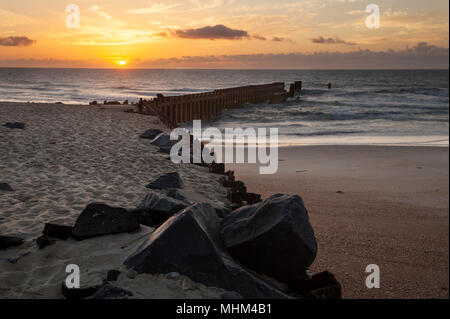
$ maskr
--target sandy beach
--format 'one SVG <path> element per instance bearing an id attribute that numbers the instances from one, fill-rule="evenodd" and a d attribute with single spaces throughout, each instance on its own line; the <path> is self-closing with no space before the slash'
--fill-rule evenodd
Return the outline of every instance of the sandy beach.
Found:
<path id="1" fill-rule="evenodd" d="M 136 207 L 148 192 L 144 185 L 165 173 L 179 171 L 188 190 L 193 190 L 212 201 L 226 202 L 226 191 L 218 182 L 219 177 L 208 173 L 208 169 L 192 165 L 175 165 L 139 134 L 150 128 L 163 128 L 156 118 L 122 111 L 131 107 L 0 103 L 0 122 L 25 122 L 26 130 L 13 130 L 0 126 L 0 177 L 17 191 L 0 194 L 0 234 L 26 238 L 25 244 L 18 248 L 0 252 L 0 298 L 61 298 L 60 284 L 65 275 L 65 265 L 76 261 L 87 270 L 87 279 L 96 281 L 113 266 L 125 271 L 119 280 L 121 287 L 132 290 L 137 298 L 216 298 L 222 290 L 194 283 L 186 278 L 171 279 L 164 276 L 141 275 L 131 279 L 121 264 L 128 253 L 136 248 L 140 238 L 155 230 L 145 227 L 133 234 L 101 237 L 84 242 L 61 242 L 40 251 L 33 240 L 40 234 L 45 223 L 50 221 L 71 225 L 86 205 L 92 202 L 100 202 L 131 209 Z M 279 172 L 275 175 L 258 175 L 256 166 L 232 165 L 226 168 L 236 170 L 236 179 L 244 181 L 251 192 L 260 193 L 265 198 L 276 193 L 299 194 L 304 199 L 319 245 L 319 254 L 311 269 L 318 272 L 328 270 L 334 273 L 342 284 L 344 298 L 448 298 L 448 208 L 448 148 L 360 146 L 310 146 L 280 148 Z M 381 289 L 368 290 L 365 286 L 365 266 L 376 263 L 381 268 Z M 7 263 L 2 259 L 17 257 L 29 252 L 15 264 Z M 145 288 L 149 281 L 153 288 Z"/>
<path id="2" fill-rule="evenodd" d="M 343 284 L 343 298 L 448 298 L 449 264 L 449 231 L 448 176 L 449 158 L 448 148 L 419 147 L 347 146 L 306 146 L 280 148 L 279 172 L 275 175 L 258 175 L 256 166 L 231 165 L 227 168 L 235 170 L 238 179 L 245 181 L 250 191 L 262 194 L 264 198 L 278 192 L 301 195 L 307 208 L 318 239 L 319 254 L 312 268 L 332 271 Z M 368 290 L 365 285 L 365 269 L 368 264 L 378 264 L 381 272 L 381 288 Z"/>
<path id="3" fill-rule="evenodd" d="M 0 122 L 25 122 L 25 130 L 13 130 L 0 125 L 0 179 L 14 188 L 16 192 L 1 192 L 0 197 L 0 234 L 17 236 L 27 240 L 21 247 L 0 251 L 0 298 L 63 298 L 60 291 L 61 282 L 66 277 L 65 266 L 73 261 L 88 269 L 88 277 L 98 281 L 112 266 L 121 269 L 124 258 L 133 251 L 141 238 L 155 229 L 142 229 L 138 233 L 121 236 L 109 236 L 97 238 L 86 242 L 62 242 L 40 251 L 34 240 L 41 234 L 45 223 L 50 222 L 72 225 L 86 205 L 93 202 L 102 202 L 109 205 L 133 209 L 143 200 L 148 191 L 145 186 L 162 174 L 177 171 L 182 177 L 187 191 L 192 189 L 213 202 L 226 200 L 226 191 L 218 182 L 218 177 L 207 173 L 209 169 L 191 165 L 175 165 L 146 139 L 139 139 L 140 134 L 150 128 L 164 129 L 155 117 L 123 112 L 131 106 L 90 106 L 14 103 L 0 103 Z M 137 298 L 213 298 L 218 296 L 216 288 L 207 288 L 202 285 L 193 283 L 186 278 L 167 279 L 163 276 L 140 275 L 135 281 L 123 276 L 121 286 L 131 288 Z M 5 258 L 15 258 L 25 253 L 30 253 L 15 264 L 5 262 Z M 125 250 L 119 248 L 130 243 L 135 243 Z M 153 287 L 148 289 L 144 283 L 152 283 Z"/>

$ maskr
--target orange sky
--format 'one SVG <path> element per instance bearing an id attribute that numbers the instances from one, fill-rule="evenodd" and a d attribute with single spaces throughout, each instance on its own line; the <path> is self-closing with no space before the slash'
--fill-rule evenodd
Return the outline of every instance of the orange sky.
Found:
<path id="1" fill-rule="evenodd" d="M 276 1 L 256 0 L 194 0 L 154 1 L 130 0 L 126 1 L 110 0 L 73 0 L 80 7 L 80 29 L 69 29 L 66 25 L 66 6 L 71 2 L 48 0 L 22 0 L 18 1 L 0 0 L 0 66 L 18 66 L 22 65 L 68 67 L 72 66 L 101 67 L 118 66 L 118 61 L 123 61 L 124 67 L 140 67 L 168 58 L 248 55 L 263 54 L 286 54 L 293 53 L 310 54 L 316 52 L 346 52 L 362 50 L 378 51 L 397 50 L 415 46 L 421 42 L 441 48 L 448 48 L 448 0 L 418 1 L 414 0 L 374 1 L 381 8 L 381 25 L 379 29 L 368 29 L 365 24 L 366 16 L 365 7 L 373 1 L 347 0 L 312 0 L 298 1 L 280 0 Z M 200 65 L 197 59 L 190 59 L 190 66 Z M 173 66 L 181 62 L 173 61 Z M 224 62 L 218 61 L 216 67 Z"/>

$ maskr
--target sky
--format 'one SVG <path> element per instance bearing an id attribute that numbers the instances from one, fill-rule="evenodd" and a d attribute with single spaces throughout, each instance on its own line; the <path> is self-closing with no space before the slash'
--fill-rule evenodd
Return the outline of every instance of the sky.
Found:
<path id="1" fill-rule="evenodd" d="M 449 0 L 305 0 L 301 1 L 285 0 L 152 0 L 73 0 L 69 1 L 55 0 L 0 0 L 0 67 L 60 67 L 175 68 L 330 69 L 448 68 L 449 42 Z M 369 28 L 366 23 L 367 17 L 375 11 L 366 12 L 366 8 L 370 3 L 379 7 L 379 28 Z M 79 9 L 79 28 L 76 24 L 74 7 Z"/>

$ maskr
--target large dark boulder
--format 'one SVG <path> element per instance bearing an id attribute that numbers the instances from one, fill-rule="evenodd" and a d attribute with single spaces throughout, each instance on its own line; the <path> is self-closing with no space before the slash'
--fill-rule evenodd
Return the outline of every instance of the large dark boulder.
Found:
<path id="1" fill-rule="evenodd" d="M 16 247 L 22 245 L 23 243 L 23 239 L 15 237 L 5 236 L 1 236 L 0 234 L 0 250 L 5 250 L 12 247 Z"/>
<path id="2" fill-rule="evenodd" d="M 215 209 L 218 216 L 222 218 L 226 214 L 231 211 L 221 202 L 207 198 L 206 196 L 200 193 L 194 191 L 177 189 L 171 189 L 167 191 L 167 196 L 171 197 L 184 202 L 190 205 L 197 203 L 202 203 L 210 205 Z"/>
<path id="3" fill-rule="evenodd" d="M 122 208 L 111 207 L 107 205 L 98 203 L 94 203 L 88 205 L 79 216 L 73 229 L 72 234 L 74 239 L 81 240 L 93 237 L 112 234 L 135 231 L 140 228 L 139 213 L 132 211 L 128 211 Z"/>
<path id="4" fill-rule="evenodd" d="M 0 191 L 14 192 L 15 191 L 9 184 L 5 183 L 0 183 Z"/>
<path id="5" fill-rule="evenodd" d="M 140 135 L 140 138 L 146 139 L 150 139 L 152 140 L 160 134 L 164 132 L 158 129 L 150 129 Z"/>
<path id="6" fill-rule="evenodd" d="M 202 283 L 208 286 L 213 286 L 237 292 L 246 298 L 287 298 L 288 296 L 284 294 L 243 268 L 232 259 L 224 249 L 220 237 L 220 220 L 211 206 L 197 203 L 189 207 L 172 217 L 147 238 L 145 242 L 125 262 L 126 267 L 133 269 L 139 273 L 162 274 L 176 272 L 185 275 L 194 281 Z"/>
<path id="7" fill-rule="evenodd" d="M 46 223 L 42 234 L 50 238 L 55 238 L 63 240 L 65 240 L 69 239 L 72 236 L 73 226 L 61 225 L 54 223 Z"/>
<path id="8" fill-rule="evenodd" d="M 221 232 L 226 246 L 230 254 L 241 263 L 251 269 L 286 283 L 301 276 L 313 262 L 317 254 L 317 245 L 313 229 L 310 223 L 307 211 L 301 198 L 297 195 L 289 195 L 277 194 L 258 204 L 243 207 L 227 215 L 223 220 L 221 226 Z"/>
<path id="9" fill-rule="evenodd" d="M 168 173 L 161 176 L 154 181 L 147 185 L 146 187 L 152 189 L 166 190 L 173 189 L 182 189 L 184 188 L 184 184 L 178 172 L 171 172 L 173 173 Z"/>
<path id="10" fill-rule="evenodd" d="M 147 226 L 152 227 L 156 227 L 160 225 L 176 213 L 190 205 L 183 201 L 178 200 L 159 193 L 154 192 L 150 192 L 138 206 L 137 211 L 140 217 L 140 223 Z"/>

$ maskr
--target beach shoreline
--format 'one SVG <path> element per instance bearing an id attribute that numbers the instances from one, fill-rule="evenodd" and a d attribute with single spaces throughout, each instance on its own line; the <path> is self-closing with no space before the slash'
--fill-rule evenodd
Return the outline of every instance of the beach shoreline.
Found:
<path id="1" fill-rule="evenodd" d="M 344 298 L 448 298 L 448 147 L 374 146 L 335 146 L 280 147 L 279 170 L 276 175 L 260 175 L 254 165 L 226 165 L 236 171 L 236 179 L 245 182 L 249 191 L 261 194 L 264 199 L 275 193 L 298 194 L 303 198 L 319 243 L 319 254 L 311 269 L 315 271 L 331 270 L 342 284 Z M 140 134 L 151 128 L 165 129 L 155 117 L 123 112 L 131 106 L 87 106 L 23 103 L 0 103 L 0 122 L 25 122 L 25 130 L 13 130 L 0 126 L 0 167 L 2 182 L 8 182 L 17 191 L 0 195 L 0 234 L 5 235 L 19 235 L 27 240 L 26 248 L 33 246 L 32 262 L 27 263 L 27 256 L 16 265 L 0 265 L 0 272 L 8 287 L 39 289 L 48 285 L 46 278 L 50 269 L 41 265 L 45 254 L 37 252 L 33 239 L 41 233 L 45 222 L 54 221 L 65 224 L 71 224 L 87 204 L 96 201 L 126 208 L 135 208 L 148 192 L 144 185 L 163 174 L 174 171 L 179 172 L 189 189 L 194 190 L 213 201 L 226 202 L 226 190 L 218 182 L 219 177 L 209 173 L 207 168 L 190 165 L 175 165 L 146 140 L 138 138 Z M 365 267 L 369 264 L 378 264 L 381 269 L 381 289 L 368 290 L 365 286 Z M 68 254 L 71 245 L 58 244 L 52 248 L 46 263 L 62 264 L 68 260 L 57 256 Z M 108 261 L 97 251 L 95 272 L 104 271 Z M 59 275 L 54 277 L 47 296 L 60 297 L 55 290 L 61 279 Z M 31 297 L 10 291 L 0 292 L 1 297 Z M 173 288 L 164 297 L 199 297 L 187 294 L 176 295 Z M 140 297 L 149 297 L 154 292 L 144 291 Z M 204 296 L 214 296 L 218 292 L 206 291 Z M 100 239 L 99 244 L 108 243 L 109 237 Z M 20 250 L 12 249 L 7 255 L 13 255 Z M 117 258 L 118 254 L 111 252 L 110 258 Z"/>

